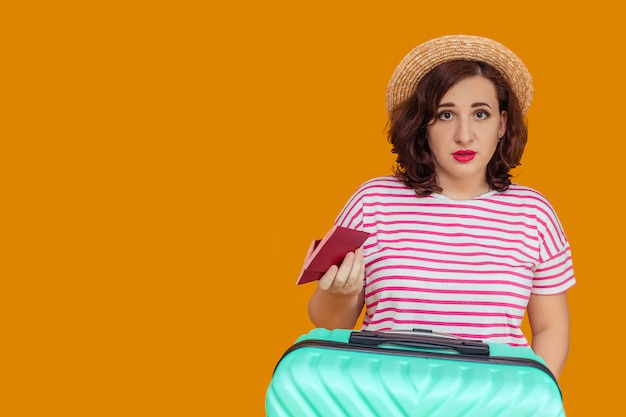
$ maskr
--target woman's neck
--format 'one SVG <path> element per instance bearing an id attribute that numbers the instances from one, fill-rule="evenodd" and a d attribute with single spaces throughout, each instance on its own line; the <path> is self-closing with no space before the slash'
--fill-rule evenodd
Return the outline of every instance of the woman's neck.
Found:
<path id="1" fill-rule="evenodd" d="M 443 190 L 439 193 L 448 198 L 455 200 L 469 200 L 480 196 L 490 191 L 491 189 L 485 179 L 480 181 L 457 181 L 450 183 L 439 184 Z"/>

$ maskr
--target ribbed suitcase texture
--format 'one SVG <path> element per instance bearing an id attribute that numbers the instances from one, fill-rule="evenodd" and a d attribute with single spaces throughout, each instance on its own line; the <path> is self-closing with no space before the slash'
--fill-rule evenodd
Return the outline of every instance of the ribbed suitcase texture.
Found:
<path id="1" fill-rule="evenodd" d="M 424 417 L 491 417 L 495 416 L 516 417 L 565 417 L 560 389 L 556 381 L 541 359 L 529 348 L 512 347 L 504 344 L 486 344 L 489 353 L 461 353 L 438 346 L 430 347 L 408 347 L 393 343 L 379 346 L 350 343 L 353 336 L 371 336 L 358 331 L 315 329 L 300 337 L 285 353 L 276 366 L 266 393 L 266 417 L 296 417 L 320 416 L 389 417 L 399 416 Z"/>

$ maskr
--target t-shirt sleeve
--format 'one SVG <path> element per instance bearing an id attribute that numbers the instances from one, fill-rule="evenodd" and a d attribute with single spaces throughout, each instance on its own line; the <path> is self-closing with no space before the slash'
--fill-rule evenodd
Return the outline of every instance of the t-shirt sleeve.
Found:
<path id="1" fill-rule="evenodd" d="M 571 250 L 567 238 L 560 222 L 554 210 L 546 200 L 544 207 L 543 205 L 538 208 L 538 226 L 539 242 L 540 246 L 539 251 L 539 263 L 535 270 L 532 293 L 539 295 L 551 295 L 561 293 L 573 286 L 576 282 L 574 274 Z"/>
<path id="2" fill-rule="evenodd" d="M 363 200 L 365 196 L 365 189 L 363 184 L 348 200 L 335 220 L 335 225 L 358 230 L 363 230 Z"/>

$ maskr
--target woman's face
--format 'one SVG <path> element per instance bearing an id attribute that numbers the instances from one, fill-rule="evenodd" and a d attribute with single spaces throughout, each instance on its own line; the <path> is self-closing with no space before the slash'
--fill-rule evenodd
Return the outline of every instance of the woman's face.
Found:
<path id="1" fill-rule="evenodd" d="M 442 98 L 434 118 L 429 124 L 426 131 L 429 145 L 435 165 L 438 181 L 445 194 L 446 189 L 457 189 L 463 186 L 475 187 L 477 188 L 486 186 L 486 168 L 495 151 L 499 137 L 505 134 L 507 115 L 505 111 L 500 112 L 494 84 L 489 80 L 480 76 L 474 76 L 460 81 L 449 89 Z"/>

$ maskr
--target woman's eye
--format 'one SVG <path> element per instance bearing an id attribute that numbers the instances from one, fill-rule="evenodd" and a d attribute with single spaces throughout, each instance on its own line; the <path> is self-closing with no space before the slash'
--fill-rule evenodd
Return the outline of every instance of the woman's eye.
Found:
<path id="1" fill-rule="evenodd" d="M 483 110 L 480 110 L 476 112 L 476 117 L 479 119 L 484 119 L 488 118 L 490 114 L 487 112 Z"/>
<path id="2" fill-rule="evenodd" d="M 448 111 L 444 111 L 444 112 L 439 113 L 438 118 L 441 120 L 449 120 L 453 118 L 453 117 L 452 113 Z"/>

